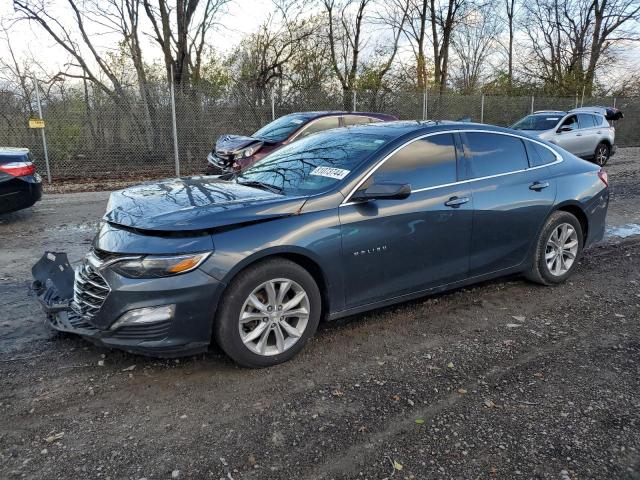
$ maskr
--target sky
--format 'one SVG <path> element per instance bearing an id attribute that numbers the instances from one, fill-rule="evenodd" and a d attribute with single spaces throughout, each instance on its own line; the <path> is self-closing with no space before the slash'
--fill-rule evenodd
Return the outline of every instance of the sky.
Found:
<path id="1" fill-rule="evenodd" d="M 68 59 L 68 55 L 60 46 L 55 43 L 39 25 L 20 22 L 13 24 L 11 20 L 14 16 L 14 10 L 11 0 L 0 0 L 0 23 L 11 25 L 11 40 L 13 48 L 17 55 L 29 57 L 29 51 L 50 70 L 59 70 Z M 272 4 L 270 0 L 236 0 L 227 7 L 227 12 L 224 16 L 224 27 L 210 37 L 210 44 L 221 52 L 226 52 L 236 45 L 244 35 L 256 30 L 272 9 Z M 48 0 L 53 6 L 52 11 L 62 18 L 70 14 L 64 0 Z M 110 47 L 113 43 L 108 36 L 103 36 L 95 44 Z M 5 42 L 0 42 L 0 56 L 7 56 L 8 52 Z"/>

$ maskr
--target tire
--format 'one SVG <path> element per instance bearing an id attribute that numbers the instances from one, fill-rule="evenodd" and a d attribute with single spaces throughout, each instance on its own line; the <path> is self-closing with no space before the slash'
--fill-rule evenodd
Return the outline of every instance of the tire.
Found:
<path id="1" fill-rule="evenodd" d="M 260 368 L 275 365 L 289 360 L 297 354 L 314 334 L 318 326 L 321 315 L 322 302 L 318 285 L 306 269 L 291 261 L 279 258 L 266 260 L 251 266 L 239 273 L 229 284 L 218 307 L 213 330 L 215 340 L 225 353 L 239 365 L 252 368 Z M 272 287 L 273 298 L 269 292 L 269 283 Z M 241 315 L 249 320 L 241 323 Z M 281 300 L 279 294 L 285 295 Z M 270 302 L 269 297 L 276 300 Z"/>
<path id="2" fill-rule="evenodd" d="M 594 153 L 594 163 L 602 167 L 606 165 L 610 157 L 610 153 L 611 149 L 606 143 L 602 142 L 598 144 Z"/>
<path id="3" fill-rule="evenodd" d="M 557 211 L 552 213 L 546 222 L 537 240 L 529 268 L 524 275 L 531 281 L 545 285 L 552 285 L 561 283 L 567 280 L 574 272 L 582 251 L 584 243 L 582 228 L 577 218 L 570 213 L 563 211 Z M 561 240 L 563 226 L 567 226 L 567 237 L 562 254 L 558 256 L 559 250 L 551 245 L 552 235 L 556 235 L 556 245 L 560 244 L 557 240 Z M 573 239 L 576 243 L 574 249 Z M 571 231 L 575 232 L 575 237 Z"/>

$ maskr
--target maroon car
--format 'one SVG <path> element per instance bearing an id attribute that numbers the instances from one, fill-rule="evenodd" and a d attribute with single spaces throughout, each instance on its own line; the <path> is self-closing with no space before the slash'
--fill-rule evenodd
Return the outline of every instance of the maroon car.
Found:
<path id="1" fill-rule="evenodd" d="M 262 127 L 251 136 L 231 135 L 224 135 L 218 139 L 213 150 L 208 155 L 207 174 L 219 174 L 236 171 L 243 170 L 276 149 L 313 133 L 343 126 L 358 125 L 375 122 L 398 120 L 394 116 L 386 114 L 363 112 L 324 111 L 322 112 L 306 112 L 294 113 L 283 116 Z"/>

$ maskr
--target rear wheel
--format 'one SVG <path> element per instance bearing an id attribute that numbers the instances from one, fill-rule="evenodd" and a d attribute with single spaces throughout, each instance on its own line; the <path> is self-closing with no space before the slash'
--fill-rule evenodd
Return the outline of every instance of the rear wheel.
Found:
<path id="1" fill-rule="evenodd" d="M 266 367 L 287 361 L 297 354 L 316 331 L 319 322 L 321 310 L 321 299 L 319 289 L 312 276 L 303 268 L 297 264 L 285 259 L 271 259 L 252 266 L 240 273 L 230 284 L 219 306 L 214 327 L 214 337 L 222 349 L 238 364 L 248 367 Z"/>
<path id="2" fill-rule="evenodd" d="M 610 156 L 610 147 L 605 143 L 599 143 L 595 151 L 594 156 L 594 160 L 597 165 L 602 166 L 606 165 Z"/>
<path id="3" fill-rule="evenodd" d="M 526 274 L 527 278 L 538 283 L 549 285 L 561 283 L 571 276 L 576 267 L 578 259 L 584 244 L 582 228 L 576 217 L 570 213 L 562 211 L 556 211 L 549 217 L 538 239 L 530 267 Z"/>

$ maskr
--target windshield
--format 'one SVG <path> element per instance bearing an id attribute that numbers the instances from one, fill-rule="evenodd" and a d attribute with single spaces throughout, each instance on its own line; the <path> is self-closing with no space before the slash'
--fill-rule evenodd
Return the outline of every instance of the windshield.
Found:
<path id="1" fill-rule="evenodd" d="M 291 114 L 279 118 L 266 125 L 254 133 L 252 136 L 258 138 L 271 142 L 281 142 L 290 136 L 292 132 L 299 128 L 311 119 L 307 116 L 296 114 Z"/>
<path id="2" fill-rule="evenodd" d="M 345 178 L 354 169 L 373 153 L 383 147 L 392 137 L 373 131 L 369 133 L 363 132 L 367 127 L 356 130 L 344 129 L 339 131 L 325 132 L 310 136 L 280 149 L 254 164 L 236 178 L 237 183 L 259 182 L 290 195 L 318 193 L 329 189 Z"/>
<path id="3" fill-rule="evenodd" d="M 511 128 L 518 130 L 533 130 L 538 131 L 553 129 L 562 117 L 562 115 L 544 114 L 537 114 L 535 115 L 528 115 L 514 124 Z"/>

